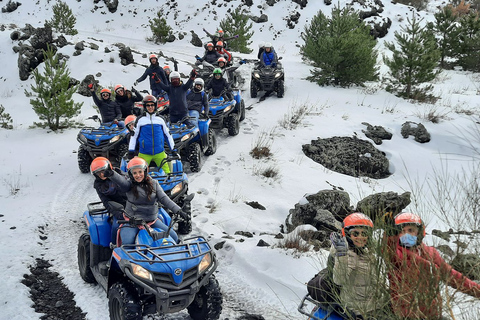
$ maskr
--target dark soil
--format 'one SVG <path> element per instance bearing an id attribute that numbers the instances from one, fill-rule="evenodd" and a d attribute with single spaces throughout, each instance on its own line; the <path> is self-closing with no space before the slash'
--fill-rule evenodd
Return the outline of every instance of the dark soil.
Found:
<path id="1" fill-rule="evenodd" d="M 62 279 L 57 272 L 53 272 L 49 269 L 52 265 L 48 261 L 38 258 L 36 258 L 36 265 L 30 267 L 31 274 L 24 274 L 23 284 L 30 288 L 31 298 L 33 302 L 32 306 L 37 313 L 44 313 L 39 319 L 52 320 L 68 319 L 71 320 L 81 320 L 86 319 L 85 314 L 76 304 L 74 300 L 74 294 L 63 284 Z"/>

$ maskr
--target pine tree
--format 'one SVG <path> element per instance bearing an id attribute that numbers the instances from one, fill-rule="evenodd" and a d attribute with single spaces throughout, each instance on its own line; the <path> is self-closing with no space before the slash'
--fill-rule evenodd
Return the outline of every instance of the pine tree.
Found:
<path id="1" fill-rule="evenodd" d="M 407 19 L 407 26 L 401 28 L 403 32 L 395 32 L 395 38 L 398 46 L 398 50 L 394 43 L 385 43 L 386 48 L 393 52 L 393 56 L 391 59 L 384 56 L 384 62 L 390 69 L 388 77 L 389 85 L 387 89 L 396 93 L 400 96 L 411 99 L 422 99 L 432 88 L 432 86 L 420 86 L 425 83 L 434 80 L 440 71 L 435 70 L 440 58 L 440 52 L 437 47 L 435 38 L 431 30 L 420 24 L 423 19 L 418 20 L 414 15 L 412 19 Z"/>
<path id="2" fill-rule="evenodd" d="M 9 113 L 6 113 L 4 108 L 3 105 L 0 105 L 0 128 L 9 129 L 13 129 L 13 127 L 11 124 L 13 121 Z"/>
<path id="3" fill-rule="evenodd" d="M 238 8 L 228 14 L 220 23 L 220 28 L 225 32 L 227 39 L 230 36 L 238 35 L 238 38 L 230 40 L 228 43 L 228 48 L 233 51 L 236 51 L 242 53 L 249 53 L 253 51 L 253 50 L 247 47 L 253 42 L 250 40 L 254 33 L 251 29 L 252 29 L 252 23 L 248 24 L 249 18 L 243 11 L 239 6 Z"/>
<path id="4" fill-rule="evenodd" d="M 167 42 L 171 42 L 175 39 L 172 32 L 172 28 L 167 24 L 166 18 L 162 17 L 162 13 L 163 12 L 159 11 L 157 13 L 157 17 L 152 20 L 149 21 L 150 25 L 150 28 L 153 34 L 153 41 L 156 43 L 160 43 L 164 44 Z"/>
<path id="5" fill-rule="evenodd" d="M 447 6 L 440 9 L 438 12 L 434 14 L 435 22 L 428 25 L 429 29 L 436 35 L 438 39 L 437 41 L 440 52 L 440 65 L 442 68 L 446 68 L 445 58 L 455 56 L 455 51 L 458 46 L 458 37 L 460 33 L 460 29 L 458 28 L 458 24 L 456 23 L 457 17 L 454 13 L 451 6 Z"/>
<path id="6" fill-rule="evenodd" d="M 72 124 L 71 118 L 79 114 L 83 103 L 75 103 L 72 97 L 79 86 L 70 86 L 70 72 L 66 65 L 66 61 L 60 61 L 59 57 L 52 48 L 48 47 L 47 51 L 44 51 L 44 69 L 42 74 L 38 68 L 32 72 L 35 81 L 35 85 L 31 85 L 31 89 L 38 96 L 34 99 L 30 99 L 30 103 L 40 120 L 44 120 L 44 123 L 36 123 L 38 126 L 47 127 L 54 131 L 68 127 Z"/>
<path id="7" fill-rule="evenodd" d="M 46 24 L 51 26 L 55 30 L 61 33 L 64 33 L 68 35 L 75 35 L 79 32 L 75 28 L 76 18 L 71 10 L 68 5 L 64 2 L 59 0 L 56 4 L 54 4 L 52 8 L 54 16 L 50 21 L 46 21 Z"/>
<path id="8" fill-rule="evenodd" d="M 477 12 L 471 12 L 467 15 L 465 15 L 460 18 L 460 28 L 462 31 L 458 38 L 459 44 L 457 52 L 458 62 L 464 69 L 477 72 L 480 71 L 480 20 Z"/>
<path id="9" fill-rule="evenodd" d="M 359 18 L 358 14 L 347 7 L 343 8 L 333 7 L 331 19 L 327 18 L 320 10 L 310 24 L 306 26 L 302 38 L 305 42 L 301 49 L 301 54 L 313 64 L 314 69 L 308 79 L 322 85 L 338 85 L 345 87 L 355 84 L 362 85 L 367 81 L 375 80 L 377 76 L 377 69 L 376 65 L 377 53 L 374 49 L 376 42 L 370 34 L 370 30 Z"/>

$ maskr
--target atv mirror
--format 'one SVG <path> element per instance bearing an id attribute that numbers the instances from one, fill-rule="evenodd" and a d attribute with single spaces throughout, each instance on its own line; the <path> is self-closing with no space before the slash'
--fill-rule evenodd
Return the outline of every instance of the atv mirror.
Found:
<path id="1" fill-rule="evenodd" d="M 113 201 L 108 201 L 109 208 L 110 206 L 113 211 L 122 211 L 124 210 L 124 206 L 121 204 L 117 202 Z"/>
<path id="2" fill-rule="evenodd" d="M 282 60 L 284 58 L 282 57 L 278 57 L 278 60 Z"/>
<path id="3" fill-rule="evenodd" d="M 94 115 L 88 118 L 89 119 L 95 120 L 99 119 L 98 115 Z"/>

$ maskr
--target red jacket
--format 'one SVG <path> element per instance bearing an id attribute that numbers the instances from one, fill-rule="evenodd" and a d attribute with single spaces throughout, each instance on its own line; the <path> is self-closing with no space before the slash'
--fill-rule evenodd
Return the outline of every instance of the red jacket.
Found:
<path id="1" fill-rule="evenodd" d="M 442 259 L 439 253 L 435 248 L 422 244 L 414 248 L 408 249 L 399 245 L 398 236 L 388 238 L 388 245 L 390 249 L 390 257 L 391 265 L 389 269 L 389 276 L 392 307 L 395 315 L 412 319 L 437 319 L 441 318 L 442 312 L 442 299 L 440 293 L 440 281 L 443 281 L 450 286 L 460 291 L 475 297 L 480 298 L 480 285 L 467 278 L 462 274 L 454 269 Z"/>

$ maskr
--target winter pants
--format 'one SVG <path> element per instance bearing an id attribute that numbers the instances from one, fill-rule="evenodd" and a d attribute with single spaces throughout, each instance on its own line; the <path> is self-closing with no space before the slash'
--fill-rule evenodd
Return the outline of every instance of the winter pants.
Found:
<path id="1" fill-rule="evenodd" d="M 141 153 L 138 154 L 138 156 L 146 161 L 148 166 L 149 166 L 153 160 L 158 167 L 166 157 L 166 154 L 163 150 L 162 152 L 154 155 L 149 155 Z M 165 162 L 162 167 L 163 171 L 167 174 L 171 172 L 168 162 Z"/>
<path id="2" fill-rule="evenodd" d="M 128 224 L 124 224 L 120 229 L 120 235 L 123 246 L 125 244 L 134 244 L 136 236 L 139 230 L 137 226 L 131 226 Z M 163 230 L 161 231 L 166 231 L 169 227 L 163 223 L 160 219 L 157 219 L 155 223 L 150 226 L 153 228 L 157 228 Z M 173 239 L 177 244 L 178 242 L 178 236 L 175 231 L 171 229 L 169 234 Z"/>
<path id="3" fill-rule="evenodd" d="M 172 123 L 176 123 L 184 119 L 188 114 L 184 116 L 170 115 L 170 122 Z M 191 120 L 187 118 L 187 119 L 182 122 L 188 126 L 192 126 L 194 125 L 192 121 Z"/>
<path id="4" fill-rule="evenodd" d="M 199 112 L 196 110 L 189 110 L 189 118 L 190 116 L 189 122 L 196 127 L 198 127 L 199 116 L 200 116 Z"/>

